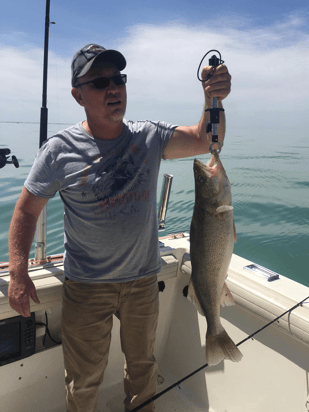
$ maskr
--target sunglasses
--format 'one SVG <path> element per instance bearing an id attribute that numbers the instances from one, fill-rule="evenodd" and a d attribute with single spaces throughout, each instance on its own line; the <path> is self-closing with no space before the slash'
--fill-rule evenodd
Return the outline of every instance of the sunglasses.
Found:
<path id="1" fill-rule="evenodd" d="M 82 83 L 75 86 L 77 88 L 82 86 L 88 84 L 92 83 L 95 89 L 101 89 L 101 90 L 106 88 L 109 86 L 111 79 L 115 85 L 118 86 L 124 85 L 127 81 L 127 75 L 125 74 L 119 74 L 112 77 L 100 77 L 93 80 Z"/>

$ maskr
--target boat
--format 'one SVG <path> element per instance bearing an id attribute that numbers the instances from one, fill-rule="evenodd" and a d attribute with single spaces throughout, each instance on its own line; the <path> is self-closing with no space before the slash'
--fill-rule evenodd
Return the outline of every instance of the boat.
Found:
<path id="1" fill-rule="evenodd" d="M 235 342 L 240 342 L 284 313 L 285 315 L 241 345 L 243 359 L 238 363 L 224 361 L 215 366 L 206 367 L 205 348 L 206 322 L 183 293 L 183 289 L 188 285 L 191 271 L 189 233 L 179 233 L 160 238 L 161 246 L 162 271 L 158 275 L 160 290 L 160 313 L 155 350 L 158 367 L 158 393 L 164 392 L 169 386 L 174 387 L 156 400 L 156 409 L 162 411 L 203 411 L 214 412 L 251 411 L 308 412 L 309 405 L 309 288 L 283 276 L 269 281 L 272 276 L 260 270 L 248 271 L 248 267 L 259 268 L 254 263 L 236 255 L 232 256 L 226 282 L 235 300 L 235 306 L 221 309 L 222 324 Z M 33 321 L 32 327 L 35 343 L 31 356 L 21 357 L 23 343 L 20 339 L 14 354 L 0 368 L 0 388 L 1 412 L 59 412 L 65 410 L 64 369 L 61 342 L 60 317 L 61 313 L 62 285 L 64 278 L 62 256 L 54 256 L 44 265 L 32 265 L 28 271 L 37 289 L 40 305 L 31 302 Z M 123 356 L 120 345 L 119 332 L 119 322 L 115 318 L 109 362 L 104 380 L 99 392 L 98 411 L 115 412 L 123 409 Z M 8 301 L 8 290 L 9 274 L 3 264 L 0 273 L 0 335 L 2 339 L 5 321 L 11 320 L 10 328 L 19 327 L 20 318 L 10 307 Z M 199 372 L 175 386 L 176 383 L 200 368 Z"/>
<path id="2" fill-rule="evenodd" d="M 240 363 L 225 361 L 210 367 L 206 364 L 205 349 L 206 321 L 184 295 L 184 289 L 189 283 L 191 272 L 190 247 L 190 233 L 180 232 L 159 238 L 162 269 L 158 276 L 158 284 L 160 292 L 160 312 L 155 350 L 155 355 L 158 365 L 156 408 L 159 412 L 182 411 L 201 412 L 259 412 L 264 411 L 309 412 L 309 288 L 233 253 L 226 283 L 234 298 L 235 305 L 221 309 L 222 324 L 244 354 Z M 22 318 L 9 306 L 8 297 L 9 272 L 7 263 L 0 264 L 0 398 L 1 412 L 61 412 L 65 410 L 64 368 L 61 342 L 62 338 L 60 324 L 62 297 L 62 287 L 64 279 L 63 255 L 45 256 L 41 246 L 46 242 L 43 232 L 37 241 L 39 252 L 35 259 L 29 261 L 29 273 L 36 287 L 40 304 L 31 303 L 31 318 Z M 98 412 L 114 412 L 123 410 L 123 371 L 124 357 L 120 347 L 119 322 L 115 317 L 109 361 L 102 385 L 99 390 Z M 163 187 L 158 227 L 163 228 L 171 185 L 171 176 L 166 176 Z M 40 225 L 46 228 L 44 217 Z"/>

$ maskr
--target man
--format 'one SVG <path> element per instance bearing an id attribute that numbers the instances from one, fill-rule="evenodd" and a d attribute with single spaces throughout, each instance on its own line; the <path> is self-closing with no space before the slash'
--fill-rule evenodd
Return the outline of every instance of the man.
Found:
<path id="1" fill-rule="evenodd" d="M 38 153 L 15 209 L 9 234 L 10 270 L 9 300 L 11 307 L 23 316 L 30 316 L 30 297 L 39 304 L 34 285 L 29 276 L 27 261 L 38 217 L 48 200 L 58 191 L 64 203 L 65 254 L 64 263 L 65 280 L 63 290 L 62 328 L 67 402 L 67 411 L 92 412 L 96 410 L 98 388 L 102 380 L 107 361 L 114 314 L 120 319 L 121 346 L 125 356 L 125 410 L 131 410 L 155 394 L 157 369 L 153 353 L 158 314 L 158 290 L 156 274 L 160 271 L 156 210 L 157 178 L 161 159 L 179 158 L 208 153 L 210 142 L 205 131 L 209 115 L 205 110 L 198 125 L 178 127 L 162 122 L 129 122 L 124 119 L 127 101 L 126 88 L 126 75 L 120 73 L 127 65 L 122 53 L 91 43 L 75 54 L 72 63 L 72 96 L 85 109 L 86 120 L 59 133 L 46 141 Z M 221 64 L 210 79 L 204 82 L 205 107 L 210 107 L 210 97 L 218 97 L 219 103 L 229 94 L 231 77 L 225 66 Z M 222 113 L 219 128 L 219 142 L 223 144 L 225 129 L 225 119 Z M 201 78 L 206 79 L 213 69 L 205 66 Z M 142 410 L 152 412 L 154 408 L 153 402 Z"/>

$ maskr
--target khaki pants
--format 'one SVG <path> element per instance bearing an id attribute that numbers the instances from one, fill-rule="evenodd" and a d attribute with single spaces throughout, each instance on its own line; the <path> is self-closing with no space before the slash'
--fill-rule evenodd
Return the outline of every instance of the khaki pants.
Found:
<path id="1" fill-rule="evenodd" d="M 121 345 L 125 358 L 124 386 L 126 397 L 124 402 L 126 410 L 131 410 L 156 394 L 157 365 L 153 354 L 159 307 L 157 275 L 153 275 L 139 280 L 122 283 L 107 283 L 93 284 L 76 282 L 66 279 L 63 289 L 62 325 L 67 405 L 67 412 L 96 412 L 98 389 L 103 380 L 104 371 L 107 365 L 114 314 L 120 319 L 120 331 Z M 142 412 L 154 412 L 154 402 L 142 409 Z"/>

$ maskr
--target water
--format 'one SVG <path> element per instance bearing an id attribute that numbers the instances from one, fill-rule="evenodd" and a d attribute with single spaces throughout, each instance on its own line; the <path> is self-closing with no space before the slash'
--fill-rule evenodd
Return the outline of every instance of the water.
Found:
<path id="1" fill-rule="evenodd" d="M 229 177 L 232 187 L 235 222 L 237 233 L 237 242 L 234 249 L 234 253 L 308 286 L 309 286 L 309 232 L 308 228 L 309 218 L 309 145 L 308 134 L 303 130 L 251 130 L 231 130 L 227 132 L 225 145 L 220 156 Z M 38 147 L 39 125 L 17 124 L 0 124 L 0 147 L 9 147 L 20 162 L 20 168 L 16 170 L 12 164 L 0 170 L 0 181 L 1 195 L 0 204 L 1 222 L 0 245 L 0 261 L 8 261 L 7 241 L 9 225 L 13 210 Z M 172 232 L 189 231 L 194 202 L 193 158 L 162 162 L 159 179 L 158 192 L 159 197 L 164 173 L 174 174 L 172 189 L 166 221 L 166 230 L 159 235 L 164 235 Z M 48 215 L 47 254 L 63 253 L 63 209 L 60 198 L 57 196 L 48 202 L 47 211 Z M 60 125 L 52 125 L 49 129 L 49 136 L 65 126 Z M 210 155 L 198 156 L 201 161 L 207 161 Z"/>

